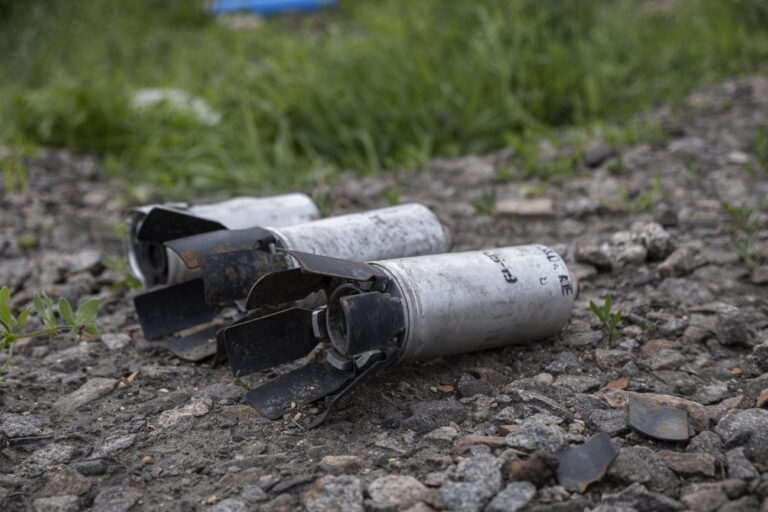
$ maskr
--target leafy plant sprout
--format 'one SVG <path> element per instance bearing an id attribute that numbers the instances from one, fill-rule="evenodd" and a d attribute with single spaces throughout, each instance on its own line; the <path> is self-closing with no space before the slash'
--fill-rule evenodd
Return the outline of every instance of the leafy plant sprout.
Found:
<path id="1" fill-rule="evenodd" d="M 94 298 L 83 303 L 74 313 L 68 300 L 62 297 L 58 301 L 58 312 L 61 319 L 65 323 L 57 323 L 53 302 L 46 294 L 33 296 L 33 307 L 43 324 L 44 328 L 36 331 L 28 332 L 21 332 L 29 317 L 30 309 L 25 309 L 17 317 L 12 314 L 8 306 L 11 296 L 8 286 L 3 286 L 0 290 L 0 351 L 7 349 L 6 359 L 0 364 L 0 373 L 6 372 L 13 353 L 13 345 L 18 339 L 29 338 L 47 335 L 54 338 L 60 332 L 71 332 L 73 336 L 78 337 L 86 333 L 97 337 L 98 331 L 94 323 L 98 312 L 99 300 Z"/>
<path id="2" fill-rule="evenodd" d="M 604 330 L 608 338 L 609 343 L 618 335 L 620 331 L 617 327 L 622 318 L 623 310 L 612 312 L 613 299 L 611 294 L 606 294 L 604 298 L 604 303 L 602 308 L 593 301 L 590 301 L 589 305 L 591 309 L 601 322 Z"/>

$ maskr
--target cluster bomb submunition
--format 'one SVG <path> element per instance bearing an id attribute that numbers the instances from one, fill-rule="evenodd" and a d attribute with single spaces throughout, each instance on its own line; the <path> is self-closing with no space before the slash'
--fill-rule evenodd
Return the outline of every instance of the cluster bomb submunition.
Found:
<path id="1" fill-rule="evenodd" d="M 179 283 L 197 277 L 199 271 L 187 267 L 176 254 L 162 245 L 169 241 L 211 231 L 242 229 L 260 226 L 285 226 L 309 221 L 319 217 L 319 210 L 310 197 L 304 194 L 294 193 L 264 198 L 240 197 L 216 203 L 190 206 L 182 203 L 158 205 L 148 205 L 135 208 L 130 212 L 128 221 L 129 235 L 127 246 L 127 259 L 131 270 L 146 287 Z"/>
<path id="2" fill-rule="evenodd" d="M 322 424 L 338 400 L 387 367 L 401 361 L 423 360 L 538 340 L 558 333 L 569 319 L 578 285 L 560 257 L 554 250 L 539 244 L 480 251 L 383 260 L 364 263 L 295 251 L 286 251 L 297 263 L 291 268 L 266 274 L 251 289 L 246 302 L 247 309 L 283 306 L 281 311 L 238 323 L 221 330 L 219 337 L 234 375 L 241 376 L 307 356 L 321 342 L 326 347 L 321 357 L 249 391 L 245 400 L 268 418 L 276 419 L 282 416 L 294 402 L 309 402 L 332 395 L 326 410 L 312 425 Z M 318 292 L 325 294 L 326 304 L 312 309 L 295 307 L 296 301 Z"/>
<path id="3" fill-rule="evenodd" d="M 213 321 L 221 310 L 221 305 L 245 299 L 254 283 L 265 274 L 291 268 L 295 263 L 279 249 L 288 249 L 359 261 L 447 252 L 451 246 L 451 235 L 429 209 L 417 204 L 403 205 L 290 225 L 263 227 L 249 221 L 251 227 L 240 229 L 208 229 L 168 239 L 169 228 L 153 229 L 166 234 L 158 253 L 165 255 L 167 262 L 175 262 L 184 269 L 171 275 L 184 275 L 188 280 L 167 281 L 170 285 L 143 293 L 135 298 L 134 302 L 145 337 L 155 339 Z M 170 342 L 169 349 L 180 357 L 190 360 L 199 360 L 212 355 L 216 349 L 212 337 L 221 325 L 214 325 Z M 147 237 L 145 227 L 151 218 L 149 214 L 135 236 L 139 243 L 160 241 L 163 236 Z M 162 213 L 169 218 L 168 226 L 178 225 L 170 217 L 177 213 Z"/>

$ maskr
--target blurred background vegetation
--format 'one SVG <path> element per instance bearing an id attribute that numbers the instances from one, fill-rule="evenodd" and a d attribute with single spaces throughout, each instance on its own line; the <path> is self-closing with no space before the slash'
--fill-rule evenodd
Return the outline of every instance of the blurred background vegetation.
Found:
<path id="1" fill-rule="evenodd" d="M 311 15 L 272 17 L 251 30 L 235 30 L 207 14 L 201 0 L 0 0 L 0 144 L 15 151 L 30 151 L 39 146 L 63 147 L 102 154 L 111 172 L 169 195 L 216 189 L 274 190 L 306 185 L 312 176 L 330 177 L 346 168 L 365 173 L 418 167 L 432 157 L 484 152 L 523 145 L 538 134 L 561 127 L 614 123 L 662 101 L 675 100 L 692 89 L 726 76 L 764 70 L 768 51 L 768 1 L 752 0 L 342 0 L 334 7 Z M 140 110 L 130 102 L 138 88 L 176 87 L 205 100 L 222 118 L 211 123 L 168 103 Z"/>

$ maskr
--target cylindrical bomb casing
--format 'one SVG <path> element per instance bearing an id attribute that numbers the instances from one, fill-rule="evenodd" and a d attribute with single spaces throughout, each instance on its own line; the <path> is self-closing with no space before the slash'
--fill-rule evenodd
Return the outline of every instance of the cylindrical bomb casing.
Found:
<path id="1" fill-rule="evenodd" d="M 391 276 L 398 287 L 406 308 L 406 331 L 402 338 L 400 360 L 423 360 L 541 339 L 557 334 L 568 322 L 577 290 L 575 279 L 555 251 L 539 244 L 515 247 L 372 262 Z"/>
<path id="2" fill-rule="evenodd" d="M 196 216 L 220 222 L 228 229 L 243 229 L 259 226 L 288 226 L 310 221 L 319 217 L 319 210 L 311 198 L 305 194 L 299 193 L 292 193 L 263 198 L 245 197 L 239 197 L 216 203 L 191 206 L 186 212 Z"/>
<path id="3" fill-rule="evenodd" d="M 129 213 L 129 238 L 126 252 L 130 270 L 147 286 L 155 284 L 176 284 L 198 277 L 200 272 L 198 268 L 190 269 L 176 253 L 163 247 L 159 244 L 139 241 L 136 237 L 142 224 L 153 208 L 160 207 L 185 213 L 199 218 L 217 222 L 227 229 L 245 229 L 264 225 L 277 226 L 286 226 L 310 221 L 319 217 L 319 209 L 308 195 L 299 193 L 291 193 L 266 198 L 238 197 L 216 203 L 189 206 L 184 204 L 148 205 L 135 208 Z"/>
<path id="4" fill-rule="evenodd" d="M 268 228 L 280 241 L 282 247 L 297 251 L 356 261 L 365 261 L 444 252 L 450 250 L 452 243 L 451 235 L 431 210 L 421 204 L 408 204 L 370 211 L 327 218 L 308 223 L 278 228 Z"/>

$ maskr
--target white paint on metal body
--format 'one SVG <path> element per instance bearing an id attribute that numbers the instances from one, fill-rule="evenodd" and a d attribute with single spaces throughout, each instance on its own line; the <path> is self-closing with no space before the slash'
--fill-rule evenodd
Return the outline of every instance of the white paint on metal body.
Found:
<path id="1" fill-rule="evenodd" d="M 377 259 L 386 259 L 446 252 L 451 248 L 452 242 L 450 233 L 430 209 L 420 204 L 408 204 L 398 206 L 327 218 L 315 221 L 282 228 L 269 228 L 282 242 L 283 247 L 293 250 L 356 261 L 367 261 Z"/>
<path id="2" fill-rule="evenodd" d="M 553 250 L 541 245 L 524 246 L 373 262 L 391 275 L 399 285 L 407 307 L 407 328 L 404 338 L 402 360 L 422 360 L 538 340 L 557 334 L 568 322 L 578 286 L 563 261 Z"/>

